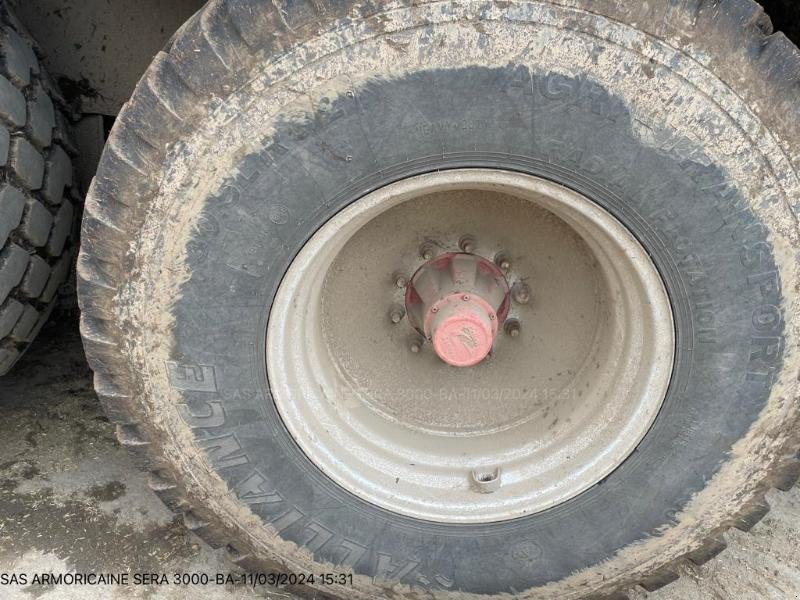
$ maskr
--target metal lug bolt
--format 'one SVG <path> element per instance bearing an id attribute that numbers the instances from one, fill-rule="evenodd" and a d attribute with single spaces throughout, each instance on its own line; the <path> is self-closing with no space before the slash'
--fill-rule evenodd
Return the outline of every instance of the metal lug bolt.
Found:
<path id="1" fill-rule="evenodd" d="M 410 344 L 409 348 L 411 352 L 416 354 L 420 352 L 421 346 L 418 342 L 415 341 Z"/>
<path id="2" fill-rule="evenodd" d="M 405 315 L 405 310 L 399 307 L 395 307 L 391 309 L 389 314 L 391 322 L 395 324 L 399 323 Z"/>
<path id="3" fill-rule="evenodd" d="M 511 267 L 511 263 L 505 254 L 501 252 L 495 255 L 494 262 L 502 271 L 507 272 Z"/>
<path id="4" fill-rule="evenodd" d="M 520 321 L 514 318 L 510 318 L 506 320 L 504 326 L 504 330 L 506 334 L 513 338 L 517 338 L 520 334 L 521 330 L 521 326 Z"/>
<path id="5" fill-rule="evenodd" d="M 521 304 L 526 304 L 530 301 L 531 295 L 530 287 L 526 283 L 519 281 L 512 286 L 511 293 L 512 298 L 516 303 Z"/>
<path id="6" fill-rule="evenodd" d="M 423 259 L 427 261 L 432 259 L 434 255 L 434 248 L 433 244 L 428 243 L 424 243 L 419 250 L 420 255 Z"/>
<path id="7" fill-rule="evenodd" d="M 473 253 L 476 247 L 476 242 L 474 237 L 467 235 L 460 237 L 458 245 L 461 250 L 466 253 Z"/>
<path id="8" fill-rule="evenodd" d="M 408 283 L 408 279 L 404 273 L 400 272 L 396 272 L 393 276 L 393 281 L 394 279 L 395 284 L 398 288 L 402 289 L 406 287 Z"/>

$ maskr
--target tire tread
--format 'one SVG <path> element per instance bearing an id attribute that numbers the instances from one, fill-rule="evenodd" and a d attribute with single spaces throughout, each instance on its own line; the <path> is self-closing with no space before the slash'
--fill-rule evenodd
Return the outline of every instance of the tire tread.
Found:
<path id="1" fill-rule="evenodd" d="M 81 198 L 73 186 L 71 155 L 76 151 L 69 141 L 68 123 L 64 112 L 69 110 L 62 97 L 39 63 L 35 44 L 5 3 L 0 3 L 0 297 L 0 302 L 12 296 L 24 309 L 14 330 L 0 330 L 0 376 L 6 373 L 21 356 L 51 313 L 60 287 L 68 279 L 76 234 L 74 224 L 80 213 L 79 207 L 64 198 Z"/>

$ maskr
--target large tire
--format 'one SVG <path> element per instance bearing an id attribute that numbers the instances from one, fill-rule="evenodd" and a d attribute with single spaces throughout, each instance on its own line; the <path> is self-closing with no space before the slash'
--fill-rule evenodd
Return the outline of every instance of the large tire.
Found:
<path id="1" fill-rule="evenodd" d="M 65 103 L 39 63 L 30 38 L 3 3 L 0 8 L 0 152 L 0 375 L 5 374 L 22 355 L 48 318 L 55 304 L 59 288 L 67 279 L 72 267 L 73 245 L 79 215 L 75 205 L 76 194 L 72 188 L 73 172 L 70 154 L 75 151 L 69 141 L 66 121 L 60 109 Z"/>
<path id="2" fill-rule="evenodd" d="M 113 129 L 87 202 L 78 269 L 84 341 L 97 389 L 124 443 L 152 473 L 151 488 L 184 516 L 188 526 L 214 546 L 225 546 L 235 562 L 249 569 L 354 573 L 352 586 L 306 585 L 345 598 L 461 598 L 468 594 L 563 598 L 616 595 L 637 583 L 650 591 L 676 578 L 682 561 L 702 563 L 724 548 L 727 528 L 749 529 L 768 509 L 764 496 L 770 488 L 788 489 L 798 477 L 799 268 L 798 205 L 800 153 L 800 54 L 752 1 L 627 3 L 581 0 L 381 3 L 212 1 L 185 25 L 147 71 Z M 344 491 L 310 464 L 281 422 L 268 385 L 264 352 L 268 310 L 288 265 L 309 237 L 334 213 L 366 193 L 410 175 L 457 167 L 492 167 L 524 172 L 557 181 L 592 198 L 629 227 L 650 252 L 673 302 L 678 349 L 673 380 L 656 421 L 633 455 L 598 485 L 548 510 L 505 522 L 470 525 L 425 522 L 377 508 Z"/>

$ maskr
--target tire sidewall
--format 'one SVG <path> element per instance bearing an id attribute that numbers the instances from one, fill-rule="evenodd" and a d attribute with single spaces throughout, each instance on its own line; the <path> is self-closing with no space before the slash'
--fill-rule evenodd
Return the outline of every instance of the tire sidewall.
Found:
<path id="1" fill-rule="evenodd" d="M 654 117 L 642 133 L 642 110 L 622 83 L 576 63 L 591 49 L 577 41 L 571 72 L 499 66 L 470 52 L 471 44 L 490 55 L 491 39 L 457 32 L 468 56 L 439 58 L 449 70 L 417 69 L 383 80 L 329 79 L 307 95 L 312 102 L 289 102 L 285 87 L 273 93 L 282 110 L 267 118 L 255 107 L 231 103 L 221 112 L 243 111 L 224 126 L 212 118 L 170 166 L 173 184 L 165 185 L 139 241 L 138 268 L 122 300 L 132 324 L 144 325 L 141 346 L 149 351 L 130 357 L 142 366 L 142 392 L 164 413 L 158 427 L 160 444 L 203 448 L 187 471 L 207 469 L 239 498 L 232 514 L 258 514 L 266 532 L 312 550 L 314 562 L 348 566 L 370 579 L 481 593 L 529 589 L 566 577 L 680 521 L 680 514 L 720 471 L 733 449 L 767 412 L 786 371 L 783 352 L 797 324 L 784 328 L 787 286 L 797 275 L 782 255 L 789 234 L 776 227 L 782 208 L 760 202 L 741 155 L 718 156 L 708 139 Z M 552 179 L 590 196 L 624 222 L 653 254 L 675 305 L 680 357 L 670 394 L 652 430 L 629 460 L 598 486 L 550 511 L 491 526 L 447 526 L 415 522 L 362 503 L 336 486 L 307 462 L 281 423 L 270 397 L 263 356 L 268 309 L 286 268 L 303 243 L 330 216 L 365 193 L 403 177 L 442 168 L 488 167 L 516 170 Z M 720 110 L 713 123 L 733 131 L 741 115 Z M 197 188 L 189 184 L 200 165 L 215 164 L 215 171 Z M 651 60 L 626 58 L 635 74 L 654 70 Z M 177 193 L 191 189 L 186 205 L 175 207 Z M 687 102 L 704 103 L 698 92 L 684 91 Z M 143 297 L 154 298 L 143 318 Z M 308 81 L 298 72 L 293 83 Z"/>

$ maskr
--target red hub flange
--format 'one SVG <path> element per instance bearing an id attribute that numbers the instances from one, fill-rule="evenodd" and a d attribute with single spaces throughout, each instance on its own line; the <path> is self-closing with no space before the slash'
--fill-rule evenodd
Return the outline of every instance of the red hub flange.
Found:
<path id="1" fill-rule="evenodd" d="M 482 361 L 492 348 L 499 326 L 507 316 L 510 304 L 509 286 L 502 271 L 491 261 L 473 254 L 450 252 L 437 257 L 423 264 L 412 277 L 406 289 L 405 303 L 409 321 L 431 343 L 437 355 L 445 362 L 453 366 L 462 367 L 472 366 Z"/>

